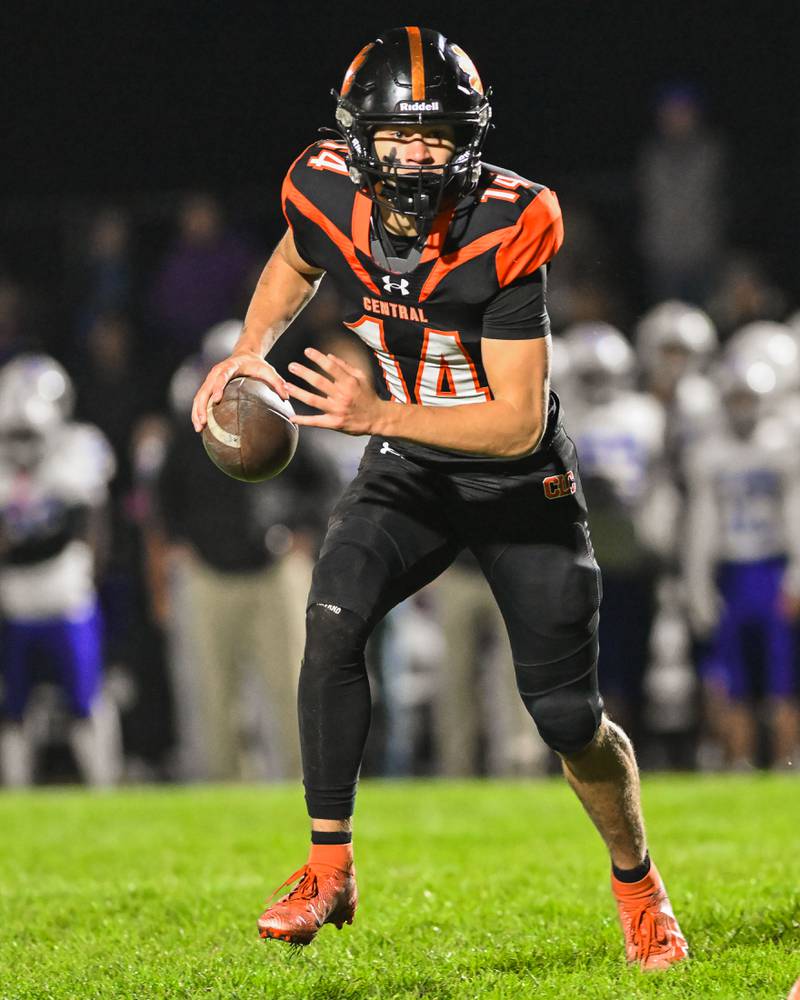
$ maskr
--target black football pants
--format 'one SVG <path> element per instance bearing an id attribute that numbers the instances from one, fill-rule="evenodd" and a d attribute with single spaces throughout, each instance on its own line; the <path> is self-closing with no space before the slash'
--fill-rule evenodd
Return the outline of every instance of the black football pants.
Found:
<path id="1" fill-rule="evenodd" d="M 403 447 L 394 443 L 389 451 L 378 438 L 369 442 L 357 476 L 334 509 L 315 570 L 308 607 L 306 648 L 300 678 L 298 702 L 306 800 L 311 817 L 339 819 L 352 815 L 357 778 L 370 719 L 370 695 L 363 650 L 374 624 L 393 607 L 439 575 L 464 547 L 473 551 L 499 605 L 508 629 L 519 691 L 545 742 L 565 756 L 577 752 L 590 743 L 601 718 L 602 704 L 597 685 L 597 632 L 601 577 L 590 544 L 574 446 L 560 427 L 545 452 L 522 460 L 489 465 L 466 458 L 442 464 L 425 464 L 398 454 Z"/>

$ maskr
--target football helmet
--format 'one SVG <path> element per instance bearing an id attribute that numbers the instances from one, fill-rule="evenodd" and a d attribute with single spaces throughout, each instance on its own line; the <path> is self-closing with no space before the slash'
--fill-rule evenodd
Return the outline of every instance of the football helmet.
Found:
<path id="1" fill-rule="evenodd" d="M 579 387 L 581 399 L 588 404 L 601 404 L 613 398 L 619 391 L 630 387 L 636 368 L 636 359 L 634 351 L 627 339 L 616 327 L 604 322 L 585 322 L 576 324 L 563 331 L 563 340 L 569 352 L 570 366 Z"/>
<path id="2" fill-rule="evenodd" d="M 580 379 L 599 377 L 620 381 L 626 380 L 634 373 L 636 364 L 634 352 L 629 342 L 617 328 L 605 322 L 587 322 L 573 325 L 563 332 L 563 339 L 569 349 L 571 368 Z"/>
<path id="3" fill-rule="evenodd" d="M 800 346 L 790 327 L 772 321 L 756 321 L 741 327 L 728 342 L 724 351 L 724 359 L 729 369 L 745 373 L 741 378 L 755 391 L 762 395 L 766 391 L 780 395 L 800 388 Z M 754 378 L 764 387 L 774 379 L 768 390 L 758 389 L 751 383 Z M 767 373 L 767 368 L 772 370 L 772 379 Z M 761 372 L 761 376 L 752 373 Z"/>
<path id="4" fill-rule="evenodd" d="M 764 357 L 751 357 L 730 355 L 726 353 L 714 369 L 712 374 L 724 403 L 729 427 L 738 437 L 747 438 L 752 434 L 764 416 L 773 409 L 780 394 L 780 371 Z"/>
<path id="5" fill-rule="evenodd" d="M 389 30 L 362 48 L 349 66 L 336 99 L 335 120 L 348 148 L 347 163 L 350 177 L 374 202 L 386 204 L 393 210 L 416 219 L 421 234 L 428 231 L 445 197 L 458 199 L 472 191 L 478 182 L 482 150 L 491 118 L 491 106 L 473 62 L 461 48 L 432 29 L 411 26 Z M 455 150 L 447 165 L 409 167 L 379 160 L 373 146 L 374 131 L 382 125 L 444 124 L 454 128 Z"/>
<path id="6" fill-rule="evenodd" d="M 191 412 L 193 399 L 208 372 L 208 365 L 205 359 L 205 355 L 194 354 L 183 361 L 173 374 L 170 381 L 168 391 L 168 398 L 173 415 L 184 420 Z M 223 358 L 218 358 L 212 363 L 216 363 Z"/>
<path id="7" fill-rule="evenodd" d="M 74 391 L 71 379 L 63 367 L 54 358 L 42 353 L 24 353 L 10 360 L 0 371 L 0 433 L 5 436 L 16 435 L 44 436 L 70 419 L 74 408 Z"/>
<path id="8" fill-rule="evenodd" d="M 201 347 L 203 361 L 212 366 L 224 360 L 230 356 L 242 332 L 243 324 L 240 320 L 232 320 L 222 321 L 210 328 L 203 337 Z"/>
<path id="9" fill-rule="evenodd" d="M 636 325 L 635 344 L 641 366 L 647 372 L 653 372 L 659 365 L 662 359 L 662 352 L 672 349 L 684 352 L 687 356 L 687 368 L 698 368 L 711 356 L 718 346 L 717 332 L 709 316 L 701 309 L 676 300 L 669 300 L 658 304 L 648 311 Z"/>
<path id="10" fill-rule="evenodd" d="M 243 327 L 242 321 L 230 319 L 216 324 L 207 331 L 202 338 L 200 354 L 191 355 L 176 369 L 169 384 L 168 395 L 171 408 L 176 417 L 183 418 L 190 413 L 194 396 L 203 382 L 209 368 L 230 356 L 241 334 Z"/>
<path id="11" fill-rule="evenodd" d="M 713 371 L 713 377 L 723 397 L 727 399 L 733 396 L 771 397 L 778 389 L 780 376 L 776 367 L 764 358 L 752 358 L 725 356 Z"/>

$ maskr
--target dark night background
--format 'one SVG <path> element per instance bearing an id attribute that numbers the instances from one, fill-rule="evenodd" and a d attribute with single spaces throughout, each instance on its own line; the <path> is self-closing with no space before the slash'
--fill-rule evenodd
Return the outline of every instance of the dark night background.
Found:
<path id="1" fill-rule="evenodd" d="M 76 384 L 80 418 L 97 424 L 112 441 L 120 471 L 113 484 L 114 558 L 102 596 L 109 623 L 109 662 L 122 663 L 137 684 L 140 697 L 125 717 L 126 749 L 152 763 L 154 775 L 171 775 L 167 637 L 169 544 L 159 524 L 155 480 L 168 443 L 189 435 L 188 406 L 169 392 L 175 371 L 201 378 L 191 364 L 207 330 L 223 319 L 242 318 L 260 268 L 286 227 L 279 205 L 280 184 L 289 165 L 333 120 L 332 88 L 338 88 L 355 53 L 387 27 L 418 24 L 437 29 L 466 49 L 492 93 L 495 129 L 486 143 L 486 160 L 556 189 L 565 214 L 566 243 L 554 266 L 547 300 L 556 334 L 577 321 L 609 321 L 633 340 L 637 319 L 658 300 L 679 296 L 708 309 L 723 341 L 752 319 L 786 320 L 800 305 L 800 113 L 800 2 L 542 2 L 342 4 L 101 0 L 15 1 L 0 5 L 2 132 L 0 163 L 0 364 L 21 351 L 43 349 L 61 361 Z M 707 162 L 722 164 L 699 198 L 690 198 L 691 172 L 682 156 L 660 191 L 660 206 L 686 208 L 679 224 L 662 227 L 660 249 L 672 250 L 703 291 L 656 291 L 654 258 L 642 236 L 648 207 L 641 166 L 644 150 L 658 145 L 654 127 L 659 96 L 679 83 L 699 94 L 710 136 L 700 123 L 693 140 Z M 269 357 L 279 370 L 309 342 L 321 346 L 341 330 L 335 293 L 325 286 Z M 216 221 L 203 238 L 187 235 L 188 204 L 212 202 Z M 690 257 L 691 229 L 710 229 L 722 219 L 707 257 Z M 675 144 L 661 143 L 665 159 L 675 155 Z"/>
<path id="2" fill-rule="evenodd" d="M 732 192 L 737 245 L 757 248 L 782 284 L 797 295 L 798 211 L 795 178 L 798 171 L 797 42 L 800 35 L 800 5 L 793 3 L 682 3 L 596 4 L 573 2 L 372 5 L 312 4 L 71 2 L 4 5 L 1 79 L 4 98 L 4 154 L 0 161 L 3 220 L 24 208 L 33 215 L 60 200 L 126 199 L 197 186 L 222 195 L 253 190 L 274 204 L 278 235 L 277 190 L 286 166 L 332 117 L 331 86 L 337 87 L 354 52 L 384 28 L 405 22 L 431 25 L 458 41 L 473 57 L 486 84 L 493 85 L 496 132 L 490 137 L 486 157 L 577 197 L 587 197 L 615 240 L 624 239 L 631 197 L 628 171 L 651 122 L 654 97 L 663 84 L 677 80 L 695 81 L 704 97 L 709 121 L 727 137 L 736 167 Z"/>

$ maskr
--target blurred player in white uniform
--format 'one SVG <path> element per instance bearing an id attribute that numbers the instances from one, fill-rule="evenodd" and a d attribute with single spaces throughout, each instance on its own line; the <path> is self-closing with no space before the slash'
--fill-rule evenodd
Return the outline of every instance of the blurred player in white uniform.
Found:
<path id="1" fill-rule="evenodd" d="M 635 331 L 635 347 L 641 375 L 641 387 L 663 404 L 665 415 L 665 459 L 658 488 L 653 492 L 652 514 L 662 545 L 662 568 L 656 587 L 656 609 L 650 645 L 650 660 L 645 679 L 647 729 L 658 738 L 651 747 L 653 765 L 689 768 L 695 766 L 699 716 L 698 688 L 682 576 L 683 548 L 685 544 L 686 486 L 683 473 L 687 452 L 697 447 L 704 438 L 719 431 L 724 419 L 719 389 L 706 372 L 719 347 L 718 334 L 709 316 L 700 308 L 673 299 L 656 304 L 640 319 Z"/>
<path id="2" fill-rule="evenodd" d="M 592 512 L 592 542 L 603 573 L 603 601 L 601 610 L 599 671 L 609 712 L 636 739 L 641 714 L 642 684 L 653 617 L 657 556 L 662 546 L 651 511 L 664 453 L 665 421 L 664 409 L 654 397 L 633 390 L 637 362 L 632 348 L 620 331 L 606 323 L 585 323 L 568 328 L 562 338 L 569 351 L 571 372 L 576 388 L 569 429 L 580 454 L 581 477 Z"/>
<path id="3" fill-rule="evenodd" d="M 656 305 L 642 317 L 636 328 L 635 345 L 644 390 L 654 395 L 665 408 L 666 420 L 665 438 L 667 459 L 674 477 L 679 481 L 684 452 L 706 434 L 719 429 L 723 419 L 721 400 L 716 386 L 705 372 L 719 347 L 717 332 L 709 316 L 699 308 L 671 299 Z"/>
<path id="4" fill-rule="evenodd" d="M 40 679 L 59 684 L 71 718 L 69 741 L 80 772 L 89 785 L 109 785 L 118 779 L 121 769 L 121 742 L 116 708 L 102 696 L 102 638 L 95 582 L 95 552 L 110 478 L 116 468 L 111 448 L 97 427 L 71 422 L 72 389 L 68 376 L 58 363 L 42 353 L 18 356 L 0 371 L 0 483 L 0 610 L 4 619 L 0 659 L 3 681 L 3 725 L 0 743 L 0 764 L 6 785 L 27 785 L 33 780 L 33 748 L 24 724 L 31 688 Z"/>
<path id="5" fill-rule="evenodd" d="M 712 725 L 716 722 L 729 766 L 738 769 L 752 766 L 756 759 L 757 738 L 756 707 L 762 698 L 768 706 L 772 744 L 771 757 L 774 766 L 788 766 L 797 743 L 796 653 L 792 622 L 800 605 L 800 460 L 795 433 L 780 415 L 780 398 L 798 378 L 787 352 L 782 366 L 773 366 L 768 359 L 785 347 L 785 332 L 775 324 L 758 324 L 760 331 L 747 330 L 731 339 L 717 374 L 725 402 L 728 426 L 692 454 L 686 468 L 689 493 L 689 534 L 686 555 L 687 581 L 690 613 L 696 633 L 709 636 L 712 642 L 702 670 L 708 689 Z"/>

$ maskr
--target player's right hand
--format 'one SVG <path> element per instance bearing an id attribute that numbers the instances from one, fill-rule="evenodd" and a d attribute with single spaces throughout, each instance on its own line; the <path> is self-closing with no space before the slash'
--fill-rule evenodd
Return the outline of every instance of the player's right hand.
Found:
<path id="1" fill-rule="evenodd" d="M 191 417 L 194 429 L 199 433 L 207 423 L 207 407 L 220 401 L 227 382 L 238 376 L 249 376 L 261 380 L 269 386 L 284 400 L 289 400 L 287 385 L 274 367 L 257 354 L 250 352 L 241 352 L 232 355 L 212 368 L 194 398 Z"/>
<path id="2" fill-rule="evenodd" d="M 721 596 L 714 588 L 709 587 L 693 593 L 687 607 L 689 622 L 692 633 L 699 640 L 707 640 L 713 634 L 719 623 L 724 606 Z"/>

